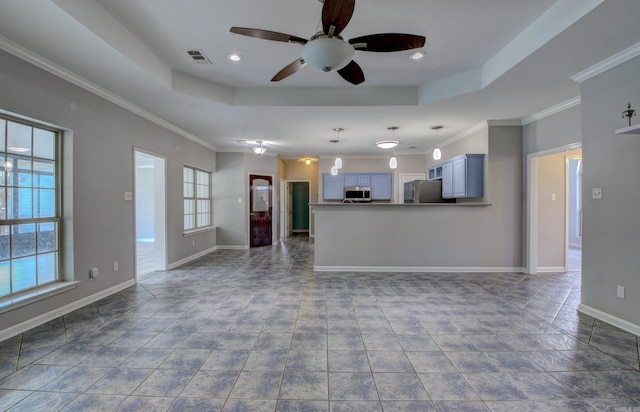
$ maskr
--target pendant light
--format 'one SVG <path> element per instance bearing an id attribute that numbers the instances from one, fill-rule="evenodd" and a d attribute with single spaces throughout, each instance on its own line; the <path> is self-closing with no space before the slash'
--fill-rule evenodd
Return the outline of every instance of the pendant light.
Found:
<path id="1" fill-rule="evenodd" d="M 399 127 L 397 126 L 392 126 L 387 128 L 392 132 L 392 140 L 388 142 L 393 143 L 393 147 L 397 146 L 398 142 L 398 141 L 395 140 L 395 131 L 399 129 Z M 398 164 L 396 157 L 392 155 L 392 156 L 389 161 L 389 168 L 392 169 L 396 169 Z M 379 144 L 382 142 L 378 142 L 377 144 L 379 147 L 383 147 Z"/>
<path id="2" fill-rule="evenodd" d="M 334 164 L 337 170 L 342 169 L 343 163 L 339 153 L 339 147 L 337 153 Z M 343 128 L 334 128 L 333 130 L 338 133 L 338 137 L 335 141 L 336 144 L 340 143 L 339 142 L 340 136 L 340 132 L 344 130 Z"/>
<path id="3" fill-rule="evenodd" d="M 338 169 L 336 164 L 337 162 L 337 157 L 336 157 L 336 161 L 334 163 L 331 167 L 331 175 L 336 176 L 338 173 Z M 338 140 L 337 139 L 334 139 L 329 141 L 333 144 L 333 148 L 334 156 L 336 156 L 336 144 L 338 143 Z"/>
<path id="4" fill-rule="evenodd" d="M 440 160 L 442 155 L 442 153 L 438 145 L 438 131 L 444 127 L 439 125 L 437 126 L 433 126 L 432 129 L 436 131 L 436 146 L 434 150 L 433 151 L 433 159 L 436 160 Z"/>

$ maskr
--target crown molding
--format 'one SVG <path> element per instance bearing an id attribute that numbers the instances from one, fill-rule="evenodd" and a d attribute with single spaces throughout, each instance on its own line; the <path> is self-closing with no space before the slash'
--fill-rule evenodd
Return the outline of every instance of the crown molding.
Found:
<path id="1" fill-rule="evenodd" d="M 0 48 L 13 55 L 64 80 L 77 86 L 91 93 L 123 108 L 172 132 L 177 134 L 202 146 L 215 151 L 218 149 L 215 146 L 156 116 L 150 113 L 128 101 L 104 89 L 68 70 L 0 35 Z"/>
<path id="2" fill-rule="evenodd" d="M 640 43 L 637 43 L 604 60 L 570 77 L 574 81 L 581 83 L 594 77 L 635 57 L 640 56 Z"/>
<path id="3" fill-rule="evenodd" d="M 581 96 L 576 96 L 576 97 L 541 111 L 537 113 L 522 119 L 522 124 L 523 126 L 534 122 L 566 110 L 570 108 L 581 104 Z"/>

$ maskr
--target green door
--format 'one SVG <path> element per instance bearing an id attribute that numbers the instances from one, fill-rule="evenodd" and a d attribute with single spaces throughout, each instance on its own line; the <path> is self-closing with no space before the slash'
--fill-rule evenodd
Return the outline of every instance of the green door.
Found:
<path id="1" fill-rule="evenodd" d="M 292 182 L 292 207 L 293 211 L 292 215 L 292 232 L 309 232 L 309 182 Z"/>

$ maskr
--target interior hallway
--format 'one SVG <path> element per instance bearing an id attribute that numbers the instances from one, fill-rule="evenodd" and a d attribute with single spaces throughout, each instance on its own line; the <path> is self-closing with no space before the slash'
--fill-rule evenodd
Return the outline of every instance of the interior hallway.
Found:
<path id="1" fill-rule="evenodd" d="M 37 410 L 94 411 L 106 410 L 307 411 L 436 411 L 507 411 L 629 410 L 640 407 L 640 380 L 637 337 L 575 312 L 579 300 L 580 272 L 528 276 L 520 274 L 343 273 L 313 272 L 313 240 L 296 235 L 273 246 L 244 250 L 220 250 L 174 270 L 148 275 L 135 286 L 0 344 L 0 410 L 31 411 Z"/>

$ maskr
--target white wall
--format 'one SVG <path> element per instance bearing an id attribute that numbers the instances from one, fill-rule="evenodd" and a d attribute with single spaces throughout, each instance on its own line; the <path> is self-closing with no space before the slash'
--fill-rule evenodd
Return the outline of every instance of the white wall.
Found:
<path id="1" fill-rule="evenodd" d="M 133 165 L 133 148 L 138 147 L 167 157 L 167 238 L 167 259 L 170 264 L 217 245 L 215 230 L 187 238 L 183 238 L 182 166 L 186 163 L 208 170 L 215 170 L 216 161 L 214 152 L 180 136 L 0 50 L 0 109 L 56 125 L 73 132 L 72 146 L 67 148 L 73 167 L 73 176 L 67 176 L 66 192 L 72 191 L 72 201 L 63 206 L 66 211 L 73 210 L 73 215 L 63 223 L 63 229 L 72 231 L 74 240 L 71 261 L 67 261 L 65 279 L 81 281 L 75 289 L 0 315 L 0 332 L 35 318 L 45 320 L 47 315 L 79 302 L 84 302 L 101 293 L 134 282 L 134 201 L 123 201 L 123 193 L 134 189 Z M 93 267 L 99 268 L 100 276 L 91 282 L 88 278 L 88 270 Z M 112 271 L 112 261 L 119 261 L 119 272 Z M 191 245 L 191 239 L 196 239 L 196 247 Z"/>

